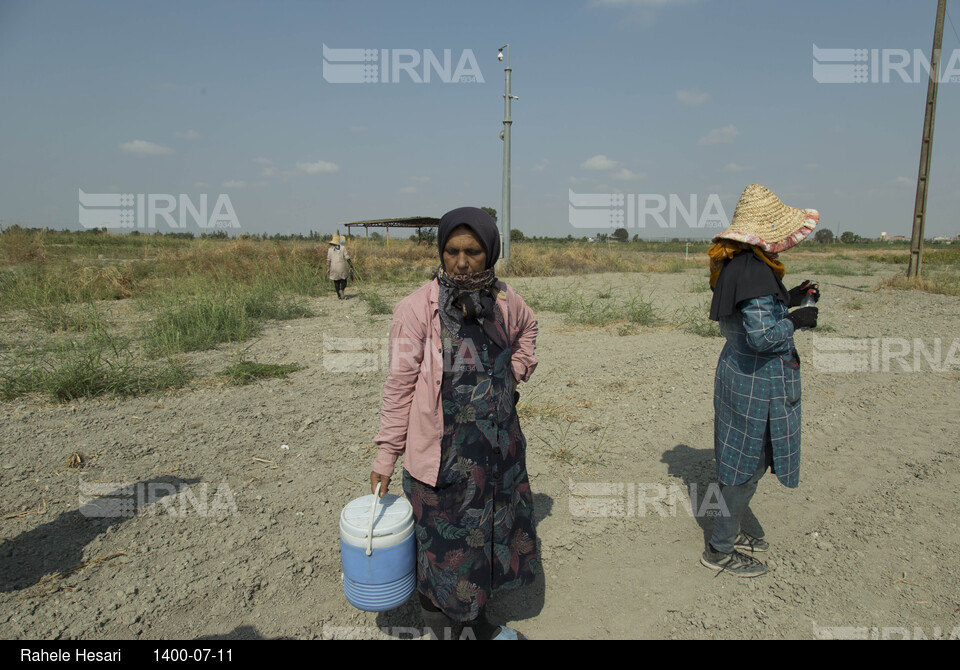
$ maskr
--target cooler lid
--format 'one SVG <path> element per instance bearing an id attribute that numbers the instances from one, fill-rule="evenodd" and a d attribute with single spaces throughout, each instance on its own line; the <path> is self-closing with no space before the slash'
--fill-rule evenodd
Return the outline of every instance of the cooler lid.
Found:
<path id="1" fill-rule="evenodd" d="M 381 500 L 376 500 L 375 495 L 371 494 L 355 499 L 345 506 L 341 514 L 341 530 L 354 537 L 361 538 L 366 538 L 370 527 L 371 505 L 376 501 L 377 509 L 375 515 L 373 537 L 387 536 L 399 533 L 410 524 L 413 514 L 412 507 L 406 498 L 387 493 Z"/>

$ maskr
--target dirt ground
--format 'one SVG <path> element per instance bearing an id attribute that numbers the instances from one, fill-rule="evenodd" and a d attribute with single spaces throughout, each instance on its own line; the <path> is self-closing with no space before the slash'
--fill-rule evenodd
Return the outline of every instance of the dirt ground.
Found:
<path id="1" fill-rule="evenodd" d="M 960 298 L 876 289 L 880 276 L 822 277 L 821 323 L 827 332 L 808 331 L 795 337 L 803 362 L 803 450 L 800 488 L 788 491 L 769 473 L 760 483 L 748 529 L 761 522 L 772 550 L 764 556 L 773 572 L 754 580 L 713 573 L 698 563 L 712 520 L 705 515 L 715 474 L 712 445 L 713 375 L 723 339 L 696 335 L 668 321 L 677 309 L 701 306 L 709 294 L 694 290 L 703 273 L 617 274 L 512 281 L 522 295 L 576 290 L 615 297 L 639 290 L 653 302 L 663 326 L 592 328 L 571 324 L 562 315 L 539 310 L 538 369 L 520 394 L 544 575 L 534 587 L 495 595 L 490 612 L 535 639 L 921 637 L 960 637 L 960 529 L 955 522 L 960 479 L 960 348 Z M 158 396 L 56 403 L 32 398 L 0 404 L 0 637 L 27 639 L 192 639 L 388 637 L 420 623 L 414 600 L 394 611 L 375 615 L 353 609 L 342 594 L 338 540 L 339 511 L 349 500 L 367 493 L 385 371 L 378 348 L 350 354 L 341 338 L 385 338 L 391 316 L 370 314 L 351 285 L 346 302 L 326 297 L 309 301 L 317 317 L 270 324 L 247 354 L 263 363 L 298 363 L 307 367 L 286 378 L 228 387 L 213 376 L 230 362 L 231 348 L 190 355 L 198 375 L 189 387 Z M 847 338 L 873 338 L 850 372 Z M 74 451 L 87 455 L 82 469 L 66 466 Z M 412 286 L 385 293 L 393 304 Z M 120 516 L 90 516 L 97 510 L 119 510 Z M 121 485 L 132 485 L 132 499 L 120 498 Z"/>

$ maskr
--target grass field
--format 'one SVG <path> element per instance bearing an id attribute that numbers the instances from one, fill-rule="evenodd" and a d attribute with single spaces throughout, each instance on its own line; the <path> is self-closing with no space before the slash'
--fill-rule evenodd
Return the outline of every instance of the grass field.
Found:
<path id="1" fill-rule="evenodd" d="M 40 393 L 58 401 L 108 394 L 126 397 L 184 385 L 191 373 L 181 354 L 247 341 L 268 321 L 312 316 L 303 299 L 333 294 L 325 269 L 327 244 L 319 240 L 191 239 L 165 235 L 119 235 L 110 233 L 34 231 L 13 227 L 0 232 L 0 399 Z M 524 296 L 534 309 L 562 313 L 569 324 L 585 327 L 616 327 L 622 335 L 641 327 L 672 325 L 706 337 L 719 337 L 717 326 L 706 318 L 709 295 L 705 280 L 708 243 L 634 241 L 617 244 L 538 240 L 513 243 L 511 265 L 499 274 L 504 278 L 570 276 L 598 273 L 691 273 L 687 291 L 704 294 L 699 305 L 658 313 L 643 292 L 586 291 L 532 292 Z M 349 246 L 361 295 L 370 314 L 390 314 L 392 305 L 382 293 L 428 280 L 437 264 L 437 248 L 408 240 L 376 241 L 355 238 Z M 790 271 L 838 277 L 876 275 L 881 267 L 906 266 L 907 247 L 881 244 L 827 245 L 808 243 L 786 256 Z M 947 246 L 926 251 L 922 280 L 908 280 L 902 273 L 882 281 L 884 288 L 921 290 L 960 296 L 960 249 Z M 286 372 L 241 359 L 224 374 L 235 383 Z"/>

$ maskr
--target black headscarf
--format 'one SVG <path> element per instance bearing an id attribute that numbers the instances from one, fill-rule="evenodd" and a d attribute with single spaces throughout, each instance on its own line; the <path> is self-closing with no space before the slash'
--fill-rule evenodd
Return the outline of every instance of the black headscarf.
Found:
<path id="1" fill-rule="evenodd" d="M 471 207 L 462 207 L 446 213 L 440 220 L 438 231 L 438 249 L 443 263 L 443 251 L 451 232 L 460 225 L 465 225 L 479 237 L 487 255 L 485 269 L 493 268 L 500 255 L 500 237 L 497 225 L 491 215 L 482 209 Z"/>
<path id="2" fill-rule="evenodd" d="M 716 321 L 725 316 L 729 316 L 737 312 L 737 304 L 742 301 L 767 295 L 773 295 L 789 305 L 789 294 L 776 272 L 753 253 L 748 250 L 738 254 L 726 262 L 720 273 L 713 291 L 713 298 L 709 318 Z"/>
<path id="3" fill-rule="evenodd" d="M 438 249 L 441 261 L 437 273 L 439 288 L 439 310 L 442 319 L 452 333 L 458 334 L 463 317 L 475 318 L 491 338 L 496 334 L 492 323 L 495 300 L 495 277 L 493 269 L 500 255 L 500 237 L 496 223 L 490 214 L 481 209 L 473 207 L 462 207 L 448 212 L 441 218 L 438 229 Z M 444 268 L 443 251 L 452 231 L 462 224 L 477 235 L 486 253 L 486 263 L 484 271 L 475 275 L 457 276 Z"/>

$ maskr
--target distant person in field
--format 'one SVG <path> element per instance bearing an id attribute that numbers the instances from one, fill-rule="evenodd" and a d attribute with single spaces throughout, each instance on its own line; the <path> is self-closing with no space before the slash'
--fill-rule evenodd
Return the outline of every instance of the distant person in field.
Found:
<path id="1" fill-rule="evenodd" d="M 339 299 L 344 299 L 347 279 L 352 278 L 353 272 L 353 265 L 344 243 L 344 238 L 338 234 L 334 234 L 333 238 L 329 243 L 326 265 L 328 274 L 333 281 Z"/>
<path id="2" fill-rule="evenodd" d="M 806 281 L 788 292 L 781 281 L 786 269 L 777 255 L 804 240 L 816 226 L 820 216 L 816 210 L 786 207 L 772 192 L 760 185 L 749 185 L 742 194 L 730 227 L 713 238 L 714 245 L 709 249 L 712 298 L 710 318 L 718 322 L 726 343 L 720 355 L 715 376 L 714 409 L 714 443 L 717 472 L 723 504 L 701 562 L 705 567 L 751 578 L 766 573 L 769 568 L 752 554 L 770 549 L 761 529 L 755 536 L 743 531 L 740 524 L 762 477 L 769 467 L 783 485 L 793 489 L 799 485 L 801 421 L 800 360 L 792 339 L 796 331 L 817 326 L 818 309 L 813 305 L 794 310 L 808 294 L 814 302 L 820 297 L 816 284 Z"/>
<path id="3" fill-rule="evenodd" d="M 500 253 L 500 237 L 495 221 L 482 209 L 467 207 L 450 211 L 440 219 L 438 234 L 440 264 L 434 278 L 397 305 L 390 331 L 390 366 L 383 392 L 380 430 L 374 441 L 379 449 L 370 474 L 371 491 L 387 492 L 398 456 L 404 455 L 402 489 L 411 502 L 415 519 L 417 582 L 424 624 L 437 638 L 470 637 L 477 639 L 522 639 L 516 630 L 489 622 L 484 611 L 494 590 L 530 585 L 540 571 L 533 512 L 533 499 L 526 467 L 526 443 L 516 409 L 518 382 L 527 381 L 538 364 L 534 352 L 538 328 L 533 312 L 511 287 L 495 278 L 494 267 Z"/>

